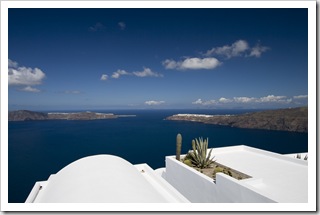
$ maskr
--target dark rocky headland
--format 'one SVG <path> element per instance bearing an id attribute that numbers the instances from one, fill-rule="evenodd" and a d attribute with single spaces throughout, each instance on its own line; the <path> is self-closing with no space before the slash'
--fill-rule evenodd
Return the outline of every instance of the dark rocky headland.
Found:
<path id="1" fill-rule="evenodd" d="M 259 129 L 276 130 L 286 131 L 301 132 L 308 132 L 308 107 L 301 107 L 299 108 L 294 108 L 262 111 L 244 114 L 236 115 L 212 115 L 190 114 L 177 114 L 166 118 L 167 120 L 190 121 L 219 125 L 235 127 L 242 128 Z"/>
<path id="2" fill-rule="evenodd" d="M 9 112 L 8 120 L 11 121 L 18 121 L 39 120 L 89 120 L 108 119 L 112 119 L 125 116 L 133 116 L 131 115 L 115 115 L 111 113 L 99 113 L 91 112 L 87 111 L 87 112 L 65 113 L 47 113 L 37 112 L 25 110 L 19 110 L 17 111 L 13 111 Z"/>

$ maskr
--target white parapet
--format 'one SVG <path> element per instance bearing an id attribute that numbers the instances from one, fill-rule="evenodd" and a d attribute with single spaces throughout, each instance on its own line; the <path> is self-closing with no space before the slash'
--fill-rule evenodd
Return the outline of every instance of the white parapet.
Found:
<path id="1" fill-rule="evenodd" d="M 217 174 L 215 184 L 211 178 L 176 160 L 174 156 L 166 156 L 166 162 L 165 179 L 190 201 L 200 203 L 256 203 L 278 202 L 293 203 L 297 202 L 302 203 L 308 202 L 308 169 L 307 162 L 283 156 L 279 154 L 244 146 L 236 146 L 232 147 L 228 147 L 213 149 L 212 153 L 217 161 L 222 164 L 251 176 L 252 178 L 240 180 L 235 179 L 222 173 Z"/>

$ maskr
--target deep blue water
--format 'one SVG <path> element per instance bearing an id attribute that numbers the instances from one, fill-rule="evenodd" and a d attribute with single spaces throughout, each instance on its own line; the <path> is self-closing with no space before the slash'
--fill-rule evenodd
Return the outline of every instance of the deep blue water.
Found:
<path id="1" fill-rule="evenodd" d="M 307 152 L 308 138 L 306 133 L 287 132 L 250 129 L 243 129 L 189 122 L 169 121 L 163 119 L 168 116 L 179 113 L 234 114 L 248 112 L 244 110 L 161 110 L 124 110 L 122 111 L 98 111 L 102 112 L 112 112 L 116 114 L 136 114 L 136 117 L 119 118 L 115 119 L 86 121 L 68 121 L 64 120 L 44 121 L 9 122 L 8 151 L 9 170 L 8 175 L 9 187 L 9 202 L 24 202 L 36 181 L 47 180 L 50 174 L 54 174 L 67 165 L 76 160 L 86 156 L 101 154 L 111 154 L 119 156 L 134 164 L 146 163 L 154 169 L 165 166 L 165 156 L 175 154 L 175 141 L 177 133 L 181 133 L 183 138 L 182 153 L 186 153 L 191 147 L 191 140 L 198 137 L 209 137 L 209 147 L 219 147 L 235 145 L 246 145 L 279 153 L 290 153 Z"/>

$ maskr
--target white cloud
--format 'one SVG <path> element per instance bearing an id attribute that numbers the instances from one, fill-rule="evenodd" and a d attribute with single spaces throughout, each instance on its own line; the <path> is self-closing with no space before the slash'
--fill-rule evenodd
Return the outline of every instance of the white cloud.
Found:
<path id="1" fill-rule="evenodd" d="M 104 74 L 103 73 L 100 79 L 100 80 L 104 81 L 108 79 L 108 75 Z"/>
<path id="2" fill-rule="evenodd" d="M 202 101 L 202 99 L 199 99 L 193 102 L 192 103 L 192 104 L 196 104 L 206 106 L 210 105 L 217 104 L 217 101 L 215 100 Z"/>
<path id="3" fill-rule="evenodd" d="M 202 104 L 203 103 L 202 99 L 199 99 L 193 102 L 191 103 L 194 104 Z"/>
<path id="4" fill-rule="evenodd" d="M 94 24 L 96 25 L 90 26 L 88 30 L 92 32 L 101 31 L 105 30 L 106 27 L 101 23 L 99 21 L 98 23 Z"/>
<path id="5" fill-rule="evenodd" d="M 209 101 L 204 101 L 202 104 L 206 106 L 209 105 L 217 104 L 218 102 L 215 100 L 207 100 Z"/>
<path id="6" fill-rule="evenodd" d="M 123 22 L 119 22 L 118 25 L 122 31 L 123 30 L 126 28 L 126 24 Z"/>
<path id="7" fill-rule="evenodd" d="M 308 97 L 308 95 L 300 95 L 296 96 L 293 96 L 293 99 L 307 99 Z"/>
<path id="8" fill-rule="evenodd" d="M 121 69 L 117 70 L 117 71 L 113 73 L 111 77 L 115 79 L 118 79 L 120 76 L 125 75 L 129 75 L 131 74 L 127 72 L 124 70 L 119 70 Z"/>
<path id="9" fill-rule="evenodd" d="M 260 57 L 263 52 L 265 52 L 270 48 L 265 46 L 256 45 L 256 46 L 252 48 L 250 53 L 249 56 Z"/>
<path id="10" fill-rule="evenodd" d="M 42 92 L 38 89 L 34 88 L 30 86 L 26 86 L 26 87 L 19 89 L 22 91 L 35 93 Z"/>
<path id="11" fill-rule="evenodd" d="M 176 62 L 176 61 L 168 59 L 162 62 L 166 69 L 177 69 L 181 70 L 194 69 L 192 70 L 199 69 L 213 69 L 220 65 L 221 63 L 220 61 L 215 58 L 211 58 L 213 57 L 209 58 L 186 58 L 185 60 Z"/>
<path id="12" fill-rule="evenodd" d="M 138 77 L 163 77 L 163 75 L 152 71 L 150 68 L 144 68 L 143 71 L 133 72 L 134 75 Z"/>
<path id="13" fill-rule="evenodd" d="M 8 60 L 8 67 L 11 68 L 17 68 L 18 67 L 18 63 L 9 59 Z"/>
<path id="14" fill-rule="evenodd" d="M 160 105 L 165 103 L 165 101 L 159 101 L 149 100 L 151 101 L 146 101 L 145 104 L 148 105 L 152 106 L 156 105 Z"/>
<path id="15" fill-rule="evenodd" d="M 221 63 L 215 58 L 202 58 L 204 59 L 196 58 L 186 58 L 181 64 L 181 69 L 213 69 L 219 65 Z"/>
<path id="16" fill-rule="evenodd" d="M 253 97 L 234 97 L 233 100 L 234 102 L 239 103 L 248 103 L 257 101 L 257 99 Z"/>
<path id="17" fill-rule="evenodd" d="M 115 79 L 117 79 L 121 77 L 119 76 L 126 75 L 133 75 L 137 77 L 163 77 L 163 75 L 159 73 L 153 72 L 150 68 L 146 68 L 144 67 L 142 71 L 138 71 L 130 73 L 131 72 L 127 72 L 124 70 L 117 70 L 117 71 L 113 73 L 111 77 Z"/>
<path id="18" fill-rule="evenodd" d="M 228 103 L 232 105 L 233 104 L 240 104 L 238 103 L 247 104 L 255 104 L 270 103 L 287 104 L 292 103 L 293 99 L 292 98 L 288 98 L 285 96 L 279 96 L 269 95 L 267 96 L 258 98 L 252 97 L 239 97 L 227 98 L 221 97 L 220 99 L 216 100 L 212 100 L 204 101 L 201 99 L 195 100 L 197 101 L 192 102 L 192 104 L 199 105 L 207 106 L 208 105 L 220 105 Z M 303 96 L 299 96 L 299 98 L 305 98 L 304 94 Z M 295 97 L 298 98 L 298 96 Z"/>
<path id="19" fill-rule="evenodd" d="M 175 69 L 179 66 L 177 62 L 173 60 L 166 59 L 166 60 L 162 62 L 163 66 L 165 66 L 166 69 Z"/>
<path id="20" fill-rule="evenodd" d="M 204 55 L 207 56 L 218 55 L 223 56 L 227 58 L 237 57 L 239 56 L 260 57 L 263 52 L 265 52 L 271 48 L 264 46 L 259 45 L 261 44 L 257 44 L 255 47 L 251 48 L 250 47 L 248 42 L 244 40 L 239 40 L 230 45 L 225 45 L 221 47 L 215 47 L 207 51 Z"/>
<path id="21" fill-rule="evenodd" d="M 212 49 L 207 51 L 205 55 L 208 56 L 215 54 L 225 56 L 228 58 L 234 57 L 236 56 L 240 56 L 244 53 L 249 49 L 249 44 L 244 40 L 238 40 L 231 45 L 227 45 L 220 47 L 212 48 Z"/>
<path id="22" fill-rule="evenodd" d="M 292 99 L 287 99 L 287 97 L 285 96 L 279 96 L 269 95 L 267 96 L 258 98 L 252 97 L 234 97 L 233 100 L 234 102 L 239 103 L 290 103 Z"/>
<path id="23" fill-rule="evenodd" d="M 45 73 L 41 70 L 37 68 L 18 67 L 18 63 L 13 61 L 9 60 L 8 77 L 8 81 L 9 85 L 25 85 L 27 86 L 38 85 L 42 84 L 42 80 L 46 77 Z"/>
<path id="24" fill-rule="evenodd" d="M 232 102 L 232 99 L 229 99 L 222 97 L 219 99 L 219 102 L 223 103 L 227 103 Z"/>
<path id="25" fill-rule="evenodd" d="M 279 96 L 269 95 L 265 97 L 261 97 L 258 101 L 259 102 L 285 102 L 287 97 L 285 96 Z"/>

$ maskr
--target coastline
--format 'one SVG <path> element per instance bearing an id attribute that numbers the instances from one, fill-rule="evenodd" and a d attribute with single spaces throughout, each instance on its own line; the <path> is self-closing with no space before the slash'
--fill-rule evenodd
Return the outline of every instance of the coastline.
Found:
<path id="1" fill-rule="evenodd" d="M 274 110 L 263 111 L 251 113 L 235 115 L 217 115 L 195 114 L 177 114 L 167 117 L 166 120 L 185 121 L 198 122 L 208 124 L 220 125 L 241 128 L 254 129 L 277 130 L 281 131 L 302 132 L 308 132 L 308 107 L 301 107 L 299 108 L 294 108 Z"/>
<path id="2" fill-rule="evenodd" d="M 40 112 L 36 112 L 25 110 L 18 110 L 20 111 L 15 111 L 9 112 L 8 122 L 9 121 L 25 121 L 46 120 L 94 120 L 109 119 L 113 119 L 121 117 L 134 117 L 137 115 L 116 115 L 112 113 L 99 113 L 87 111 L 85 112 L 73 112 L 69 113 L 65 112 L 52 112 L 46 113 Z"/>

